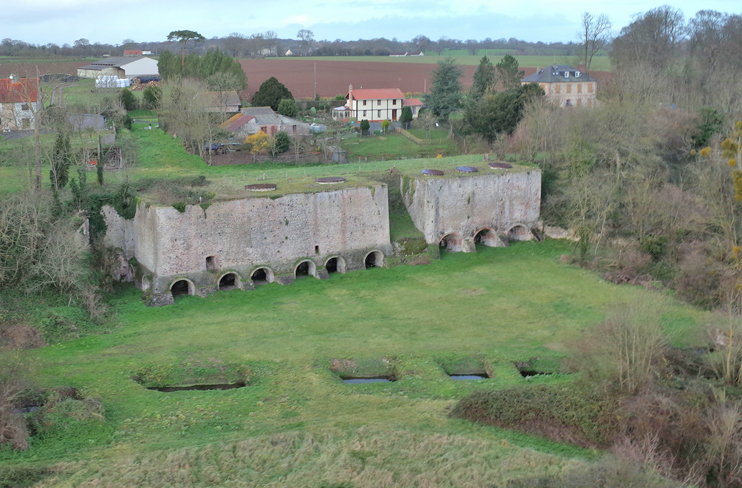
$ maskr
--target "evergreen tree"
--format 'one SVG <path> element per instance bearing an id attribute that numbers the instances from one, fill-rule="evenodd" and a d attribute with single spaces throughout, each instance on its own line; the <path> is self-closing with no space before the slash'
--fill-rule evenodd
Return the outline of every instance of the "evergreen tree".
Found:
<path id="1" fill-rule="evenodd" d="M 146 88 L 143 93 L 143 100 L 146 107 L 153 110 L 160 108 L 160 105 L 162 97 L 162 90 L 159 86 L 151 85 Z"/>
<path id="2" fill-rule="evenodd" d="M 361 136 L 367 134 L 370 128 L 370 124 L 368 120 L 367 119 L 363 119 L 360 123 Z"/>
<path id="3" fill-rule="evenodd" d="M 484 56 L 480 61 L 480 63 L 473 76 L 473 82 L 471 90 L 471 93 L 474 98 L 478 98 L 485 94 L 488 90 L 493 91 L 496 84 L 496 73 L 495 68 L 487 56 Z"/>
<path id="4" fill-rule="evenodd" d="M 433 73 L 433 77 L 431 91 L 425 98 L 425 102 L 427 106 L 435 115 L 448 121 L 448 116 L 460 107 L 461 99 L 461 86 L 458 79 L 463 75 L 462 69 L 455 64 L 454 58 L 448 57 L 438 63 L 438 68 Z"/>
<path id="5" fill-rule="evenodd" d="M 501 133 L 512 134 L 516 128 L 522 116 L 523 109 L 527 102 L 536 97 L 544 96 L 544 92 L 538 84 L 533 83 L 494 94 L 486 94 L 477 102 L 467 107 L 464 116 L 464 123 L 472 131 L 482 136 L 491 144 Z"/>
<path id="6" fill-rule="evenodd" d="M 290 117 L 296 117 L 298 114 L 298 108 L 294 100 L 290 99 L 282 99 L 279 104 L 277 112 L 282 115 Z"/>
<path id="7" fill-rule="evenodd" d="M 400 121 L 403 125 L 405 128 L 409 128 L 409 124 L 413 119 L 413 117 L 411 107 L 407 106 L 409 107 L 403 107 L 402 110 L 400 117 Z"/>
<path id="8" fill-rule="evenodd" d="M 499 63 L 496 64 L 497 78 L 502 82 L 503 86 L 506 90 L 511 89 L 517 89 L 521 84 L 521 80 L 524 76 L 525 72 L 522 70 L 518 70 L 519 64 L 517 60 L 512 55 L 506 54 Z"/>
<path id="9" fill-rule="evenodd" d="M 274 111 L 278 111 L 278 106 L 281 100 L 286 99 L 294 100 L 292 93 L 281 83 L 275 78 L 275 77 L 271 77 L 262 84 L 259 89 L 254 95 L 251 104 L 256 107 L 263 106 L 270 106 Z"/>
<path id="10" fill-rule="evenodd" d="M 289 150 L 291 144 L 291 140 L 289 135 L 284 131 L 279 131 L 276 135 L 271 142 L 271 152 L 274 157 L 278 154 L 283 153 Z"/>
<path id="11" fill-rule="evenodd" d="M 69 178 L 69 169 L 72 159 L 69 134 L 60 131 L 57 135 L 50 164 L 50 179 L 53 189 L 57 191 L 63 188 L 67 185 Z"/>

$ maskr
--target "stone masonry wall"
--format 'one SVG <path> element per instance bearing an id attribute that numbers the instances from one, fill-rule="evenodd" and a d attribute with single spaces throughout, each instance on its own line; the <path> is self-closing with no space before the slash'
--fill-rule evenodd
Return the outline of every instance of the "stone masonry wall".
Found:
<path id="1" fill-rule="evenodd" d="M 456 243 L 456 250 L 449 245 L 450 250 L 474 251 L 474 237 L 483 229 L 493 229 L 487 245 L 505 245 L 507 235 L 517 226 L 519 240 L 530 239 L 530 228 L 538 221 L 541 196 L 541 174 L 539 170 L 496 172 L 488 169 L 480 170 L 479 174 L 456 177 L 429 177 L 421 175 L 401 181 L 403 196 L 410 215 L 417 228 L 423 233 L 428 244 L 436 244 L 449 234 L 457 234 L 462 242 Z"/>
<path id="2" fill-rule="evenodd" d="M 133 253 L 156 294 L 167 293 L 173 281 L 185 277 L 205 293 L 218 287 L 219 278 L 228 272 L 236 272 L 243 282 L 248 281 L 256 268 L 266 266 L 275 274 L 277 282 L 282 275 L 293 275 L 296 263 L 307 258 L 314 264 L 313 269 L 323 268 L 328 258 L 341 256 L 347 270 L 362 268 L 366 254 L 374 250 L 390 253 L 387 188 L 384 184 L 371 187 L 352 188 L 315 193 L 290 194 L 277 198 L 261 197 L 212 203 L 205 211 L 198 205 L 187 206 L 182 214 L 176 208 L 140 205 L 132 223 L 115 222 L 119 216 L 105 213 L 109 228 L 115 230 L 107 239 L 109 244 Z M 215 269 L 207 270 L 207 257 L 212 257 Z M 128 228 L 134 234 L 133 247 L 128 241 Z"/>

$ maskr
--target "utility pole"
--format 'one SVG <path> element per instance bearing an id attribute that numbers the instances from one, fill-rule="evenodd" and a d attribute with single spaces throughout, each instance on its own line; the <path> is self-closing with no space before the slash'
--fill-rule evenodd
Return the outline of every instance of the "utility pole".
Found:
<path id="1" fill-rule="evenodd" d="M 317 93 L 317 89 L 316 91 L 317 86 L 316 75 L 316 63 L 314 63 L 314 98 L 316 101 Z"/>

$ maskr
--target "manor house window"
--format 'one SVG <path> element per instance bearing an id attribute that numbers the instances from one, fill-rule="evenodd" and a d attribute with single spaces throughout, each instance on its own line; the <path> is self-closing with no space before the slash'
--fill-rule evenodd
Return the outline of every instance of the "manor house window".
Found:
<path id="1" fill-rule="evenodd" d="M 381 99 L 377 100 L 377 106 L 380 106 L 381 104 L 381 100 L 379 100 Z"/>

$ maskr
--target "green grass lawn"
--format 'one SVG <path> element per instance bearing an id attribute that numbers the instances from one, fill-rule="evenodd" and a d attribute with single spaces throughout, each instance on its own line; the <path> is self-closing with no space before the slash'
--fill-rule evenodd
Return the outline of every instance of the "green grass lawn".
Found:
<path id="1" fill-rule="evenodd" d="M 371 160 L 406 158 L 435 158 L 438 153 L 447 156 L 458 154 L 458 148 L 454 141 L 445 138 L 437 139 L 440 144 L 428 145 L 419 145 L 398 132 L 383 136 L 373 136 L 345 139 L 342 144 L 347 153 L 347 160 L 352 163 L 360 158 L 367 158 Z M 413 135 L 425 140 L 424 130 L 422 136 L 416 133 Z M 431 140 L 435 136 L 431 132 Z"/>
<path id="2" fill-rule="evenodd" d="M 704 314 L 644 288 L 612 285 L 590 272 L 559 263 L 559 258 L 570 246 L 556 241 L 520 243 L 509 248 L 480 248 L 476 254 L 448 254 L 428 265 L 352 272 L 323 281 L 307 278 L 288 286 L 269 284 L 252 291 L 219 292 L 206 298 L 186 297 L 165 308 L 145 308 L 138 290 L 127 288 L 111 299 L 117 318 L 106 333 L 23 353 L 24 360 L 34 365 L 33 381 L 44 387 L 71 385 L 101 399 L 106 409 L 105 423 L 33 441 L 28 452 L 0 451 L 0 464 L 17 465 L 58 463 L 57 474 L 43 486 L 201 486 L 280 486 L 342 486 L 414 486 L 437 479 L 440 486 L 489 486 L 517 476 L 560 472 L 595 458 L 596 453 L 490 427 L 477 426 L 447 417 L 447 409 L 460 397 L 476 389 L 572 380 L 568 375 L 522 379 L 512 362 L 538 357 L 555 367 L 574 342 L 603 319 L 607 306 L 648 293 L 668 307 L 663 321 L 677 343 L 686 343 Z M 147 390 L 131 378 L 145 367 L 158 371 L 213 369 L 221 364 L 237 364 L 249 371 L 250 385 L 243 389 L 165 393 Z M 397 382 L 346 386 L 330 369 L 330 359 L 355 359 L 359 365 L 380 365 L 385 358 L 397 374 Z M 471 356 L 490 365 L 495 378 L 472 382 L 454 382 L 446 376 L 441 366 Z"/>

